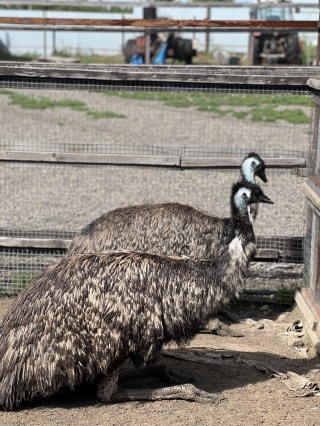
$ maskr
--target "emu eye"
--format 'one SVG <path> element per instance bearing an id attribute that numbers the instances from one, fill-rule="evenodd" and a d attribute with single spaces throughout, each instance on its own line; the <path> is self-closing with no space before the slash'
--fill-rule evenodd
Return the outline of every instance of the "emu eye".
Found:
<path id="1" fill-rule="evenodd" d="M 247 198 L 247 194 L 245 193 L 243 193 L 243 198 L 246 199 Z"/>
<path id="2" fill-rule="evenodd" d="M 252 160 L 251 166 L 254 167 L 256 166 L 255 162 L 253 161 Z"/>

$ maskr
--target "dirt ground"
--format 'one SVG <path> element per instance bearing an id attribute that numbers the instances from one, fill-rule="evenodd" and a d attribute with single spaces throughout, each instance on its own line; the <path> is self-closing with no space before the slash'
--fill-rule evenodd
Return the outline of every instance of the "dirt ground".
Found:
<path id="1" fill-rule="evenodd" d="M 286 330 L 296 321 L 304 319 L 296 305 L 290 310 L 273 305 L 263 309 L 257 304 L 239 303 L 229 309 L 231 313 L 236 314 L 242 319 L 242 323 L 234 322 L 224 316 L 219 316 L 220 324 L 225 324 L 230 326 L 217 328 L 220 335 L 209 333 L 199 333 L 187 347 L 177 349 L 173 346 L 166 348 L 166 353 L 176 356 L 190 354 L 197 358 L 192 362 L 161 355 L 159 361 L 168 365 L 178 371 L 183 372 L 194 377 L 194 384 L 199 388 L 208 392 L 219 393 L 222 398 L 220 402 L 211 405 L 177 400 L 153 402 L 132 402 L 113 404 L 102 404 L 95 398 L 96 384 L 86 385 L 75 391 L 65 391 L 45 401 L 28 405 L 15 412 L 0 412 L 0 426 L 66 426 L 73 425 L 98 426 L 139 425 L 143 426 L 182 425 L 216 425 L 231 426 L 280 425 L 303 426 L 320 425 L 320 400 L 318 394 L 305 388 L 301 389 L 283 378 L 288 377 L 279 373 L 293 372 L 303 376 L 309 381 L 309 388 L 318 389 L 313 385 L 320 383 L 320 360 L 309 338 L 305 333 L 302 337 Z M 0 298 L 0 315 L 3 315 L 13 299 Z M 147 381 L 139 386 L 151 386 Z M 259 322 L 247 321 L 253 318 Z M 293 386 L 296 390 L 291 390 L 287 387 Z"/>

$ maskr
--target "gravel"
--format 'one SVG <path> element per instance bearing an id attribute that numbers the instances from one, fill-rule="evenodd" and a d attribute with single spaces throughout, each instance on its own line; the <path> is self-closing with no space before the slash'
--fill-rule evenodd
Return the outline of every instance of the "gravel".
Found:
<path id="1" fill-rule="evenodd" d="M 2 149 L 20 149 L 49 150 L 58 145 L 63 149 L 75 149 L 92 151 L 93 144 L 101 150 L 106 149 L 111 144 L 119 147 L 119 152 L 129 152 L 140 147 L 195 147 L 195 152 L 205 148 L 238 150 L 262 152 L 276 150 L 299 151 L 308 151 L 309 125 L 294 125 L 284 122 L 269 123 L 253 122 L 247 119 L 240 120 L 229 116 L 219 117 L 212 113 L 202 112 L 189 108 L 172 108 L 158 102 L 129 100 L 93 92 L 36 90 L 18 90 L 19 93 L 41 95 L 54 100 L 69 99 L 84 101 L 91 110 L 103 111 L 107 110 L 123 115 L 127 118 L 93 119 L 84 112 L 72 110 L 68 108 L 28 109 L 10 103 L 10 97 L 0 93 L 0 108 L 2 119 Z M 221 216 L 228 216 L 230 186 L 239 176 L 238 171 L 178 170 L 169 169 L 105 166 L 93 166 L 89 167 L 48 164 L 1 163 L 0 176 L 1 212 L 0 228 L 55 229 L 63 231 L 76 231 L 106 211 L 122 206 L 133 204 L 175 201 L 191 204 Z M 305 201 L 300 186 L 304 179 L 290 173 L 268 171 L 269 185 L 261 184 L 267 195 L 276 202 L 274 206 L 262 205 L 255 228 L 256 234 L 270 236 L 274 235 L 299 236 L 304 235 L 305 219 Z"/>
<path id="2" fill-rule="evenodd" d="M 107 152 L 111 145 L 121 153 L 150 151 L 156 153 L 156 147 L 162 147 L 172 151 L 186 148 L 194 151 L 194 155 L 206 155 L 205 150 L 230 150 L 231 155 L 243 154 L 253 150 L 261 154 L 274 151 L 299 151 L 308 151 L 309 139 L 309 125 L 291 125 L 285 122 L 267 123 L 253 122 L 247 119 L 240 120 L 230 116 L 220 117 L 212 113 L 202 112 L 189 108 L 172 108 L 157 102 L 126 100 L 115 96 L 111 97 L 101 93 L 73 91 L 17 90 L 18 93 L 40 95 L 55 100 L 70 99 L 83 101 L 93 111 L 112 111 L 126 118 L 93 119 L 84 112 L 68 108 L 28 109 L 11 104 L 8 96 L 0 93 L 0 109 L 2 119 L 0 149 L 13 149 L 43 151 L 58 150 L 76 152 Z M 78 166 L 47 164 L 5 163 L 0 163 L 0 228 L 11 229 L 70 231 L 79 231 L 82 227 L 107 211 L 126 205 L 175 201 L 191 204 L 221 216 L 229 216 L 229 197 L 231 185 L 239 176 L 239 171 L 185 170 L 139 167 L 99 166 Z M 305 179 L 289 172 L 268 170 L 269 184 L 261 185 L 266 194 L 274 201 L 275 205 L 261 205 L 255 228 L 256 235 L 268 236 L 303 236 L 305 232 L 305 199 L 300 187 Z M 20 255 L 9 253 L 2 260 L 4 285 L 16 276 L 21 280 L 21 269 L 33 274 L 60 255 L 54 252 L 41 256 Z M 311 117 L 311 109 L 304 109 Z"/>

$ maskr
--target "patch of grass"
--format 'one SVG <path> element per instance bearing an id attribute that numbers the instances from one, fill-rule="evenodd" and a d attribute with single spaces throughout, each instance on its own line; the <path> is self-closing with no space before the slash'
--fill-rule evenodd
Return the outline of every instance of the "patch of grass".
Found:
<path id="1" fill-rule="evenodd" d="M 95 55 L 87 55 L 83 56 L 77 56 L 79 59 L 81 64 L 123 64 L 125 63 L 124 56 L 122 55 L 109 56 Z"/>
<path id="2" fill-rule="evenodd" d="M 104 118 L 126 118 L 126 116 L 124 115 L 115 113 L 111 111 L 100 111 L 90 110 L 92 111 L 87 111 L 87 115 L 95 119 Z"/>
<path id="3" fill-rule="evenodd" d="M 212 112 L 218 115 L 223 116 L 228 114 L 240 119 L 248 117 L 253 121 L 272 122 L 279 120 L 283 120 L 295 124 L 302 124 L 309 123 L 310 119 L 301 109 L 289 109 L 277 110 L 277 106 L 312 106 L 312 100 L 308 97 L 296 95 L 285 95 L 281 96 L 273 95 L 230 94 L 224 94 L 178 93 L 135 92 L 103 92 L 108 96 L 118 96 L 125 99 L 143 100 L 163 102 L 165 105 L 177 108 L 194 108 L 200 111 Z M 240 107 L 244 107 L 251 108 L 251 111 L 236 111 L 231 108 L 222 110 L 221 106 Z"/>
<path id="4" fill-rule="evenodd" d="M 53 108 L 58 107 L 69 108 L 73 110 L 84 112 L 90 117 L 95 119 L 104 118 L 127 118 L 123 115 L 114 113 L 110 111 L 100 111 L 90 110 L 85 103 L 77 100 L 67 99 L 63 99 L 58 101 L 52 100 L 43 96 L 26 95 L 4 89 L 0 89 L 0 94 L 9 96 L 12 104 L 18 105 L 23 108 L 34 109 L 42 109 Z"/>
<path id="5" fill-rule="evenodd" d="M 287 110 L 278 111 L 272 108 L 265 107 L 267 108 L 254 108 L 251 113 L 252 113 L 252 121 L 273 122 L 279 120 L 283 120 L 293 124 L 308 124 L 310 121 L 310 117 L 305 114 L 301 109 Z"/>
<path id="6" fill-rule="evenodd" d="M 279 290 L 273 295 L 272 300 L 273 303 L 277 303 L 289 305 L 292 305 L 295 301 L 294 297 L 296 292 L 298 288 L 284 288 Z"/>
<path id="7" fill-rule="evenodd" d="M 0 286 L 0 295 L 15 295 L 19 293 L 23 288 L 27 286 L 30 282 L 37 274 L 18 274 L 12 277 L 12 283 L 9 285 L 4 285 Z"/>

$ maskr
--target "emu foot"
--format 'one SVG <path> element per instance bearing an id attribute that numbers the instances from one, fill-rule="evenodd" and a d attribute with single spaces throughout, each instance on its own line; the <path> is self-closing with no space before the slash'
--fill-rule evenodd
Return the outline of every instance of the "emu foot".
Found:
<path id="1" fill-rule="evenodd" d="M 161 364 L 157 364 L 151 366 L 132 371 L 119 374 L 119 382 L 135 381 L 143 378 L 154 377 L 158 379 L 163 382 L 170 383 L 168 384 L 176 385 L 189 382 L 194 380 L 194 378 L 181 373 L 179 373 L 165 365 Z"/>
<path id="2" fill-rule="evenodd" d="M 129 389 L 119 388 L 113 393 L 108 401 L 103 402 L 112 402 L 139 401 L 143 400 L 148 401 L 173 400 L 177 399 L 201 403 L 218 403 L 222 398 L 219 394 L 209 393 L 201 390 L 190 384 L 184 384 L 158 389 Z"/>

